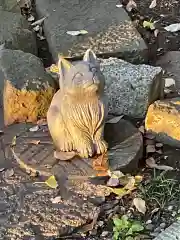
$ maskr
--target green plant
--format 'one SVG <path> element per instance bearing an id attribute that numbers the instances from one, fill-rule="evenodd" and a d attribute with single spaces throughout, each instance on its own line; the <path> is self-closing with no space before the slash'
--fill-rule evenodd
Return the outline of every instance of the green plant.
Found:
<path id="1" fill-rule="evenodd" d="M 170 203 L 168 202 L 174 201 L 179 202 L 180 192 L 180 188 L 179 181 L 175 179 L 165 177 L 165 172 L 162 173 L 158 176 L 156 176 L 156 171 L 154 171 L 154 175 L 152 179 L 147 183 L 145 184 L 143 183 L 138 186 L 138 196 L 143 198 L 149 206 L 158 207 L 162 209 Z"/>
<path id="2" fill-rule="evenodd" d="M 113 221 L 114 225 L 113 230 L 113 239 L 116 240 L 133 240 L 136 235 L 140 232 L 144 230 L 144 226 L 141 223 L 134 220 L 130 220 L 126 215 L 124 215 L 120 218 L 114 218 Z"/>

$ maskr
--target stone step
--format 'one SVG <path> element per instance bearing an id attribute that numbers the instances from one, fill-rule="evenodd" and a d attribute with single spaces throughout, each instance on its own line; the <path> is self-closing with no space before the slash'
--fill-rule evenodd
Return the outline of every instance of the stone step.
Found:
<path id="1" fill-rule="evenodd" d="M 147 60 L 147 47 L 144 41 L 132 23 L 129 16 L 123 8 L 116 8 L 117 0 L 86 0 L 82 1 L 74 0 L 69 2 L 64 0 L 62 1 L 51 0 L 46 1 L 42 0 L 36 0 L 36 10 L 39 18 L 47 16 L 44 22 L 44 30 L 50 50 L 55 61 L 56 61 L 59 53 L 65 56 L 76 57 L 81 57 L 88 48 L 90 48 L 97 54 L 102 54 L 105 56 L 112 56 L 119 57 L 131 62 L 143 62 Z M 69 35 L 65 32 L 74 30 L 85 30 L 89 32 L 86 35 L 76 36 Z"/>

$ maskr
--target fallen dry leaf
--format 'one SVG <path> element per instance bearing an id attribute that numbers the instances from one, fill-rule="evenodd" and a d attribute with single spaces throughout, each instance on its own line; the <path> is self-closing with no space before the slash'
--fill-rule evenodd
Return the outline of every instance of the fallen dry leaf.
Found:
<path id="1" fill-rule="evenodd" d="M 28 19 L 29 22 L 31 22 L 35 20 L 34 16 L 31 15 Z"/>
<path id="2" fill-rule="evenodd" d="M 172 86 L 175 86 L 176 84 L 174 79 L 172 78 L 165 78 L 165 87 L 168 88 Z"/>
<path id="3" fill-rule="evenodd" d="M 124 187 L 124 189 L 130 190 L 134 190 L 135 186 L 135 182 L 136 182 L 134 177 L 132 177 L 134 176 L 130 177 L 128 182 Z"/>
<path id="4" fill-rule="evenodd" d="M 31 24 L 31 26 L 41 25 L 47 17 L 48 16 L 44 17 L 38 20 Z"/>
<path id="5" fill-rule="evenodd" d="M 129 12 L 131 12 L 133 8 L 134 9 L 137 8 L 137 4 L 132 0 L 129 0 L 128 4 L 126 6 L 126 10 Z"/>
<path id="6" fill-rule="evenodd" d="M 134 198 L 133 201 L 133 203 L 137 210 L 141 213 L 145 214 L 146 210 L 146 205 L 144 200 L 140 198 Z"/>
<path id="7" fill-rule="evenodd" d="M 116 7 L 118 8 L 122 8 L 124 6 L 121 4 L 117 4 Z"/>
<path id="8" fill-rule="evenodd" d="M 172 24 L 164 28 L 166 31 L 171 32 L 175 32 L 180 31 L 180 23 L 176 23 Z"/>
<path id="9" fill-rule="evenodd" d="M 40 142 L 40 140 L 31 140 L 29 143 L 31 144 L 38 145 Z"/>
<path id="10" fill-rule="evenodd" d="M 152 210 L 151 215 L 152 215 L 160 210 L 158 209 L 160 208 L 156 208 Z"/>
<path id="11" fill-rule="evenodd" d="M 56 196 L 58 197 L 52 198 L 50 199 L 52 203 L 55 203 L 53 204 L 58 203 L 62 200 L 61 196 Z"/>
<path id="12" fill-rule="evenodd" d="M 155 27 L 154 22 L 148 21 L 143 21 L 143 27 L 151 30 L 155 30 Z"/>
<path id="13" fill-rule="evenodd" d="M 136 184 L 142 182 L 143 178 L 143 176 L 137 175 L 133 178 L 135 178 Z"/>
<path id="14" fill-rule="evenodd" d="M 7 169 L 4 173 L 5 178 L 8 178 L 13 176 L 14 174 L 14 170 L 12 169 Z"/>
<path id="15" fill-rule="evenodd" d="M 58 185 L 54 175 L 51 176 L 45 181 L 46 185 L 47 185 L 52 188 L 54 188 L 54 189 L 58 187 Z"/>
<path id="16" fill-rule="evenodd" d="M 152 1 L 149 7 L 150 9 L 155 8 L 157 4 L 156 0 L 152 0 Z"/>
<path id="17" fill-rule="evenodd" d="M 119 120 L 123 118 L 124 115 L 120 115 L 122 116 L 117 116 L 107 121 L 106 123 L 110 123 L 115 124 L 115 123 L 119 122 Z"/>
<path id="18" fill-rule="evenodd" d="M 124 189 L 124 187 L 122 188 L 110 188 L 112 193 L 116 194 L 117 195 L 119 196 L 117 197 L 122 197 L 126 195 L 131 193 L 131 191 L 129 190 Z"/>
<path id="19" fill-rule="evenodd" d="M 39 130 L 39 126 L 37 125 L 35 126 L 30 128 L 29 131 L 31 132 L 35 132 Z"/>
<path id="20" fill-rule="evenodd" d="M 170 166 L 164 165 L 157 165 L 153 157 L 149 157 L 151 158 L 146 159 L 146 165 L 151 168 L 154 168 L 159 170 L 170 171 L 174 170 L 174 168 Z"/>
<path id="21" fill-rule="evenodd" d="M 73 36 L 84 35 L 88 33 L 88 31 L 84 30 L 78 30 L 76 31 L 67 31 L 66 33 L 69 35 Z"/>

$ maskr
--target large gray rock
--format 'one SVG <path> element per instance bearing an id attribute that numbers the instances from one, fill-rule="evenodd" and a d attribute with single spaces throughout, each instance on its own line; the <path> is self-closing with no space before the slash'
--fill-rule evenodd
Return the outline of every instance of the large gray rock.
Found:
<path id="1" fill-rule="evenodd" d="M 180 51 L 171 51 L 169 52 L 168 52 L 164 55 L 160 57 L 156 64 L 158 66 L 162 67 L 168 77 L 173 78 L 175 81 L 175 89 L 172 90 L 177 93 L 176 96 L 179 94 L 180 94 Z"/>
<path id="2" fill-rule="evenodd" d="M 102 54 L 110 56 L 118 56 L 130 61 L 143 61 L 147 58 L 146 52 L 147 48 L 144 41 L 133 25 L 128 15 L 124 9 L 116 7 L 117 1 L 115 0 L 85 0 L 81 1 L 77 0 L 69 1 L 63 0 L 59 1 L 55 0 L 36 0 L 36 9 L 39 17 L 49 16 L 44 20 L 44 30 L 49 46 L 49 48 L 55 61 L 56 61 L 59 53 L 73 57 L 78 56 L 82 56 L 87 49 L 90 48 L 95 51 L 96 54 Z M 65 33 L 72 30 L 87 30 L 89 34 L 78 36 L 72 36 Z"/>
<path id="3" fill-rule="evenodd" d="M 0 10 L 4 10 L 7 11 L 20 13 L 20 6 L 18 5 L 18 1 L 16 0 L 0 0 Z"/>
<path id="4" fill-rule="evenodd" d="M 105 77 L 106 83 L 106 88 L 105 90 L 109 100 L 109 113 L 121 115 L 121 114 L 126 115 L 137 118 L 141 118 L 145 116 L 148 107 L 151 103 L 157 99 L 161 98 L 163 96 L 164 82 L 162 75 L 162 69 L 159 67 L 155 67 L 147 65 L 134 65 L 119 59 L 113 58 L 101 60 L 101 69 Z"/>
<path id="5" fill-rule="evenodd" d="M 57 86 L 53 78 L 44 70 L 43 64 L 39 58 L 29 53 L 24 52 L 19 50 L 14 50 L 6 49 L 0 51 L 0 102 L 2 102 L 2 96 L 3 94 L 4 117 L 5 123 L 6 125 L 10 124 L 14 122 L 29 121 L 35 121 L 41 117 L 45 117 L 50 104 L 52 98 L 57 88 Z"/>
<path id="6" fill-rule="evenodd" d="M 166 230 L 162 232 L 155 238 L 153 239 L 156 240 L 175 240 L 179 239 L 180 233 L 180 221 L 177 221 L 172 224 L 166 229 L 164 229 Z"/>
<path id="7" fill-rule="evenodd" d="M 14 13 L 6 11 L 0 11 L 0 45 L 5 43 L 5 48 L 21 50 L 25 52 L 28 52 L 37 55 L 37 53 L 36 38 L 34 33 L 28 29 L 28 23 L 24 17 L 17 13 Z"/>

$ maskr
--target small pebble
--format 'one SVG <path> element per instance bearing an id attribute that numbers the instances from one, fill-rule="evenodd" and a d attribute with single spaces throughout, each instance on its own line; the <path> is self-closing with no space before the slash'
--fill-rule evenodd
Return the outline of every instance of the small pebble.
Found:
<path id="1" fill-rule="evenodd" d="M 102 237 L 106 237 L 109 233 L 108 231 L 103 231 L 101 235 Z"/>
<path id="2" fill-rule="evenodd" d="M 157 233 L 161 232 L 161 228 L 159 227 L 158 227 L 154 229 L 154 232 L 159 232 Z"/>
<path id="3" fill-rule="evenodd" d="M 168 206 L 167 210 L 168 208 L 168 211 L 172 211 L 173 210 L 173 206 Z"/>
<path id="4" fill-rule="evenodd" d="M 163 144 L 161 143 L 156 143 L 156 147 L 159 148 L 163 147 Z"/>
<path id="5" fill-rule="evenodd" d="M 146 221 L 146 224 L 151 224 L 152 222 L 152 220 L 150 219 Z"/>
<path id="6" fill-rule="evenodd" d="M 166 222 L 165 224 L 164 222 L 159 225 L 163 230 L 166 226 Z"/>
<path id="7" fill-rule="evenodd" d="M 147 145 L 146 148 L 146 152 L 148 153 L 152 153 L 156 152 L 155 146 L 153 145 Z"/>
<path id="8" fill-rule="evenodd" d="M 174 217 L 176 216 L 176 212 L 174 210 L 171 215 Z"/>
<path id="9" fill-rule="evenodd" d="M 146 133 L 145 137 L 149 139 L 155 139 L 155 136 L 154 135 L 150 133 Z"/>
<path id="10" fill-rule="evenodd" d="M 161 154 L 163 154 L 162 150 L 160 149 L 156 151 L 156 153 Z"/>
<path id="11" fill-rule="evenodd" d="M 31 132 L 35 132 L 39 130 L 39 126 L 37 125 L 35 126 L 30 128 L 29 131 Z"/>
<path id="12" fill-rule="evenodd" d="M 146 227 L 147 230 L 152 231 L 153 231 L 154 227 L 154 225 L 152 224 L 147 224 Z"/>
<path id="13" fill-rule="evenodd" d="M 97 225 L 101 227 L 105 224 L 104 223 L 103 221 L 100 221 L 96 224 L 99 224 Z"/>

